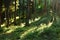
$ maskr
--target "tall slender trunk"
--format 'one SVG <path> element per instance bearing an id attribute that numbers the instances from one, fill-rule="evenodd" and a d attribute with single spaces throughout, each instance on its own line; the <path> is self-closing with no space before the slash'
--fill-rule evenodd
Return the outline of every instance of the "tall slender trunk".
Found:
<path id="1" fill-rule="evenodd" d="M 22 16 L 24 19 L 24 13 L 25 9 L 24 6 L 25 8 L 24 4 L 24 0 L 23 1 L 23 2 L 22 6 L 23 4 L 22 9 Z"/>
<path id="2" fill-rule="evenodd" d="M 14 25 L 16 25 L 16 0 L 15 1 L 15 8 L 14 19 Z"/>
<path id="3" fill-rule="evenodd" d="M 22 5 L 21 1 L 23 0 L 19 0 L 19 21 L 21 17 L 21 14 Z"/>
<path id="4" fill-rule="evenodd" d="M 10 26 L 9 25 L 9 7 L 7 7 L 6 10 L 6 23 L 7 23 L 6 27 Z"/>
<path id="5" fill-rule="evenodd" d="M 21 6 L 22 10 L 22 18 L 21 18 L 23 21 L 21 22 L 24 22 L 24 12 L 25 10 L 24 0 L 22 0 L 22 8 Z"/>
<path id="6" fill-rule="evenodd" d="M 3 2 L 5 6 L 6 10 L 6 15 L 5 13 L 6 19 L 6 23 L 7 23 L 6 27 L 10 26 L 9 25 L 9 6 L 11 2 L 11 0 L 3 0 Z"/>
<path id="7" fill-rule="evenodd" d="M 46 0 L 44 2 L 44 10 L 46 13 Z"/>
<path id="8" fill-rule="evenodd" d="M 1 26 L 1 20 L 2 8 L 2 0 L 0 0 L 0 28 Z"/>
<path id="9" fill-rule="evenodd" d="M 0 0 L 0 33 L 4 31 L 3 30 L 1 26 L 1 19 L 2 15 L 1 17 L 2 11 L 2 0 Z"/>
<path id="10" fill-rule="evenodd" d="M 26 20 L 26 26 L 29 26 L 29 22 L 30 14 L 30 0 L 26 0 L 28 1 L 27 4 L 27 9 Z"/>
<path id="11" fill-rule="evenodd" d="M 58 0 L 54 0 L 56 1 L 52 1 L 54 2 L 53 5 L 53 12 L 54 22 L 56 22 L 57 10 Z"/>

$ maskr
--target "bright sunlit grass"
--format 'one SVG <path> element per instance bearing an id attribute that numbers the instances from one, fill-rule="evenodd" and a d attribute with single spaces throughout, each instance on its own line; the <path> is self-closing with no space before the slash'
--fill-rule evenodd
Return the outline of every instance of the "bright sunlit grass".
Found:
<path id="1" fill-rule="evenodd" d="M 6 31 L 6 33 L 10 33 L 14 31 L 15 29 L 19 28 L 23 28 L 25 26 L 10 26 L 10 27 L 5 29 L 5 30 L 9 29 L 10 30 Z"/>
<path id="2" fill-rule="evenodd" d="M 52 24 L 52 23 L 47 24 L 49 25 L 43 24 L 41 24 L 40 27 L 35 27 L 28 30 L 23 33 L 20 37 L 21 39 L 25 37 L 28 33 L 34 33 L 34 31 L 40 31 L 39 33 L 43 32 L 45 28 L 49 28 Z M 36 29 L 37 30 L 35 30 L 35 29 Z"/>
<path id="3" fill-rule="evenodd" d="M 0 26 L 2 27 L 6 25 L 6 24 L 5 23 Z"/>
<path id="4" fill-rule="evenodd" d="M 35 20 L 29 20 L 30 25 L 33 21 L 34 22 L 40 20 L 41 17 L 37 17 L 39 18 L 35 18 Z"/>
<path id="5" fill-rule="evenodd" d="M 16 18 L 17 19 L 19 19 L 18 15 Z"/>
<path id="6" fill-rule="evenodd" d="M 39 19 L 42 17 L 37 17 L 39 18 L 35 18 L 35 21 L 41 20 Z"/>
<path id="7" fill-rule="evenodd" d="M 20 38 L 24 38 L 28 33 L 33 32 L 34 32 L 34 30 L 38 27 L 35 27 L 31 28 L 23 33 L 24 34 L 21 34 Z"/>
<path id="8" fill-rule="evenodd" d="M 40 25 L 42 26 L 38 28 L 37 31 L 42 30 L 46 28 L 48 28 L 53 24 L 47 24 L 49 25 L 43 24 Z"/>
<path id="9" fill-rule="evenodd" d="M 44 24 L 42 25 L 41 23 L 41 27 L 40 27 L 36 30 L 41 32 L 37 33 L 39 34 L 43 32 L 45 28 L 50 28 L 53 23 L 53 22 L 49 23 L 48 25 Z"/>
<path id="10" fill-rule="evenodd" d="M 38 8 L 41 8 L 41 5 L 39 5 Z"/>
<path id="11" fill-rule="evenodd" d="M 10 30 L 5 33 L 10 33 L 14 30 Z"/>

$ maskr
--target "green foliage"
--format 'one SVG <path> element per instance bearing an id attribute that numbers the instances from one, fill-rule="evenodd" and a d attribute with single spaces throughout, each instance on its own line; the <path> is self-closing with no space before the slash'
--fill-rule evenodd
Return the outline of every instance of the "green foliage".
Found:
<path id="1" fill-rule="evenodd" d="M 2 33 L 3 32 L 3 28 L 1 26 L 0 28 L 0 33 Z"/>
<path id="2" fill-rule="evenodd" d="M 16 24 L 17 28 L 16 29 L 12 30 L 13 28 L 12 29 L 10 29 L 9 28 L 7 30 L 5 30 L 2 27 L 0 27 L 0 40 L 60 40 L 60 18 L 57 17 L 56 19 L 56 21 L 53 20 L 53 17 L 55 17 L 55 15 L 50 15 L 49 11 L 50 11 L 50 0 L 46 0 L 44 1 L 44 0 L 42 0 L 40 1 L 40 0 L 35 0 L 33 1 L 34 4 L 33 5 L 30 5 L 31 4 L 31 2 L 29 2 L 27 0 L 18 0 L 16 5 L 17 9 L 16 9 L 16 15 L 15 16 L 18 16 L 20 18 L 16 19 L 17 26 Z M 8 9 L 10 11 L 11 10 L 11 13 L 14 16 L 14 13 L 15 13 L 14 9 L 15 10 L 15 4 L 14 4 L 14 0 L 11 2 L 11 0 L 10 0 L 10 3 L 8 3 L 9 0 L 8 1 L 6 0 L 6 1 L 4 1 L 5 4 L 4 4 L 7 7 L 9 6 L 9 9 Z M 48 28 L 43 29 L 43 31 L 42 30 L 37 31 L 37 30 L 40 27 L 40 24 L 45 24 L 48 25 L 49 22 L 53 22 L 53 24 Z M 26 23 L 29 24 L 29 22 L 30 20 L 33 20 L 34 22 L 31 23 L 29 26 L 25 26 L 21 28 L 20 27 L 18 27 L 18 24 L 20 25 L 20 23 L 25 23 L 26 24 Z M 45 4 L 45 1 L 46 1 L 48 4 L 47 4 L 47 13 L 46 13 L 47 15 L 44 15 L 45 13 L 43 10 L 44 10 L 45 5 L 44 4 Z M 24 38 L 20 39 L 20 36 L 23 34 L 24 35 L 25 32 L 28 32 L 26 35 L 26 36 L 24 36 Z M 36 29 L 31 32 L 28 32 L 28 30 L 32 29 L 32 28 L 37 27 Z M 41 17 L 42 18 L 36 21 L 35 21 L 35 18 Z M 12 30 L 12 32 L 9 33 L 5 33 L 8 31 Z M 3 15 L 7 16 L 4 13 Z M 30 6 L 33 8 L 30 8 Z M 9 20 L 10 20 L 10 17 L 9 17 Z M 39 15 L 42 14 L 41 16 Z M 28 5 L 28 3 L 30 4 Z M 43 14 L 41 12 L 43 12 Z M 14 17 L 12 19 L 14 19 Z M 9 4 L 9 5 L 6 5 Z M 14 22 L 12 23 L 13 24 Z M 15 25 L 14 28 L 15 28 Z M 7 4 L 6 3 L 7 2 Z M 12 4 L 10 5 L 10 4 Z M 19 6 L 19 8 L 18 7 Z M 17 9 L 19 9 L 17 10 Z M 15 18 L 17 18 L 15 17 Z M 26 19 L 28 19 L 26 20 Z M 13 4 L 12 3 L 13 3 Z M 5 7 L 4 7 L 5 8 Z M 4 9 L 5 10 L 5 9 Z M 29 9 L 29 10 L 28 10 Z M 13 11 L 12 11 L 13 10 Z M 14 13 L 13 13 L 14 12 Z M 10 15 L 9 15 L 10 16 Z M 11 16 L 12 17 L 12 16 Z M 5 17 L 4 17 L 5 18 Z M 6 20 L 6 19 L 5 19 Z M 52 21 L 51 21 L 52 20 Z M 10 22 L 10 21 L 9 21 Z M 41 32 L 42 31 L 42 32 Z"/>

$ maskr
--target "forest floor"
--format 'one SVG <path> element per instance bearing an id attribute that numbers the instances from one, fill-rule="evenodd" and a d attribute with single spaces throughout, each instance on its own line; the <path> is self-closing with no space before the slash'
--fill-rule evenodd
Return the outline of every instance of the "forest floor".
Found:
<path id="1" fill-rule="evenodd" d="M 34 22 L 30 22 L 32 23 L 30 25 L 32 26 L 25 26 L 27 27 L 21 26 L 14 26 L 12 25 L 8 28 L 2 28 L 5 30 L 1 33 L 0 34 L 0 40 L 60 40 L 60 23 L 59 25 L 60 21 L 59 22 L 60 19 L 58 18 L 57 17 L 57 22 L 52 23 L 54 22 L 52 22 L 47 25 L 45 24 L 40 24 L 40 19 L 38 18 L 39 19 Z M 23 24 L 22 23 L 22 25 L 23 25 Z"/>

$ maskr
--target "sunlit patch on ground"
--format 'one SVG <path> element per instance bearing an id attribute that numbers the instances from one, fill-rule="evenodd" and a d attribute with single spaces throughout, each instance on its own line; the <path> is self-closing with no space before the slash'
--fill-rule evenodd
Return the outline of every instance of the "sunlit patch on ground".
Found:
<path id="1" fill-rule="evenodd" d="M 34 21 L 37 21 L 41 18 L 39 17 L 34 19 L 36 20 Z"/>
<path id="2" fill-rule="evenodd" d="M 35 18 L 35 20 L 29 20 L 30 25 L 33 21 L 34 22 L 40 20 L 41 17 L 37 17 L 39 18 Z"/>
<path id="3" fill-rule="evenodd" d="M 30 25 L 31 23 L 37 21 L 42 17 L 37 17 L 39 18 L 35 18 L 35 20 L 29 20 Z M 12 17 L 9 21 L 13 23 L 14 21 L 14 19 Z M 21 27 L 25 26 L 25 23 L 21 23 L 20 25 Z M 2 27 L 6 26 L 6 23 L 4 23 L 0 26 Z M 17 16 L 16 19 L 17 20 L 20 18 Z M 10 22 L 9 24 L 11 24 Z M 5 19 L 6 19 L 6 18 L 5 17 Z"/>
<path id="4" fill-rule="evenodd" d="M 15 30 L 10 30 L 5 33 L 10 33 L 14 31 Z"/>
<path id="5" fill-rule="evenodd" d="M 35 27 L 28 30 L 23 33 L 20 37 L 22 40 L 28 33 L 32 32 L 30 33 L 34 33 L 36 31 L 41 31 L 39 33 L 43 32 L 45 28 L 49 28 L 52 24 L 52 23 L 47 24 L 49 25 L 43 24 L 41 24 L 40 27 Z M 35 29 L 36 29 L 36 30 L 35 31 Z"/>
<path id="6" fill-rule="evenodd" d="M 41 8 L 41 5 L 39 5 L 38 8 Z"/>
<path id="7" fill-rule="evenodd" d="M 52 22 L 48 22 L 50 23 L 46 26 L 49 27 L 54 23 Z"/>
<path id="8" fill-rule="evenodd" d="M 31 28 L 23 33 L 20 37 L 20 38 L 24 38 L 27 34 L 34 31 L 37 27 L 32 27 L 34 28 Z"/>
<path id="9" fill-rule="evenodd" d="M 11 29 L 5 33 L 10 33 L 14 31 L 15 29 L 19 28 L 23 28 L 25 26 L 23 24 L 19 26 L 11 26 L 7 29 Z"/>
<path id="10" fill-rule="evenodd" d="M 14 22 L 14 19 L 11 18 L 10 22 Z"/>
<path id="11" fill-rule="evenodd" d="M 25 23 L 21 23 L 20 26 L 23 27 L 25 26 Z"/>
<path id="12" fill-rule="evenodd" d="M 6 24 L 5 23 L 0 26 L 2 27 L 6 25 Z"/>
<path id="13" fill-rule="evenodd" d="M 43 24 L 43 23 L 38 26 L 35 25 L 35 27 L 32 27 L 22 33 L 19 37 L 22 39 L 25 37 L 27 36 L 25 35 L 28 35 L 30 33 L 35 33 L 36 30 L 38 33 L 38 34 L 37 35 L 43 32 L 45 28 L 47 28 L 52 27 L 50 26 L 54 23 L 52 22 L 48 24 L 49 25 Z M 8 34 L 13 32 L 18 28 L 23 28 L 25 25 L 25 23 L 21 23 L 18 27 L 17 24 L 15 27 L 13 24 L 9 27 L 4 29 L 5 30 L 10 29 L 4 33 Z M 35 21 L 30 21 L 32 20 L 28 21 L 31 23 L 37 21 L 41 20 L 40 19 L 40 17 L 36 18 L 35 17 Z M 17 18 L 19 19 L 18 16 Z M 38 32 L 38 31 L 39 31 L 40 32 Z"/>
<path id="14" fill-rule="evenodd" d="M 6 31 L 5 33 L 10 33 L 13 32 L 14 30 L 18 28 L 23 28 L 25 23 L 21 23 L 21 25 L 20 26 L 14 26 L 14 25 L 9 26 L 7 29 L 6 27 L 3 28 L 5 32 Z M 8 30 L 7 32 L 6 30 Z M 8 29 L 9 29 L 9 30 Z"/>
<path id="15" fill-rule="evenodd" d="M 38 33 L 38 34 L 44 31 L 45 28 L 50 28 L 53 23 L 53 22 L 49 23 L 48 25 L 44 24 L 41 24 L 39 28 L 36 30 L 41 32 Z"/>
<path id="16" fill-rule="evenodd" d="M 14 18 L 12 18 L 8 21 L 13 22 L 14 22 Z M 6 23 L 3 23 L 1 26 L 1 27 L 6 26 Z M 20 18 L 18 17 L 17 15 L 16 20 Z M 6 18 L 3 19 L 6 20 Z M 10 24 L 10 23 L 9 22 L 9 24 Z"/>
<path id="17" fill-rule="evenodd" d="M 17 19 L 19 19 L 18 15 L 16 18 Z"/>

